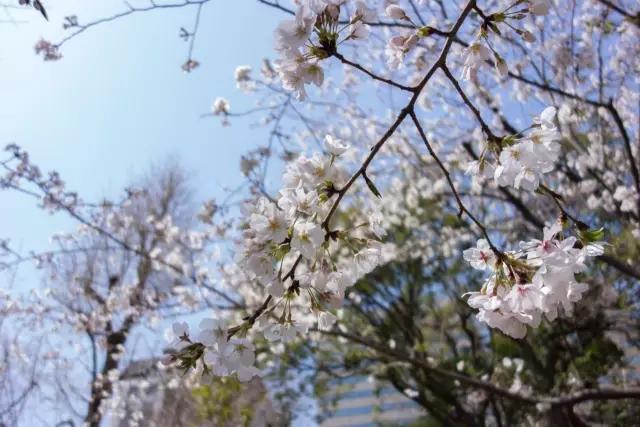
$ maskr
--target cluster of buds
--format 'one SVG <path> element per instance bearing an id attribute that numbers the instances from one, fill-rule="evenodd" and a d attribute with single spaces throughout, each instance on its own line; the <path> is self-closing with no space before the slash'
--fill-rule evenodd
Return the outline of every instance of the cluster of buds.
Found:
<path id="1" fill-rule="evenodd" d="M 276 30 L 275 49 L 280 52 L 281 57 L 275 64 L 278 72 L 285 88 L 294 92 L 299 100 L 306 98 L 305 85 L 312 83 L 320 87 L 324 80 L 324 72 L 320 65 L 321 61 L 336 54 L 338 45 L 346 40 L 367 38 L 368 28 L 365 22 L 373 17 L 373 12 L 362 1 L 358 1 L 355 11 L 348 24 L 341 28 L 339 19 L 341 11 L 340 5 L 345 1 L 328 1 L 311 2 L 307 5 L 300 5 L 293 20 L 288 20 L 281 23 Z"/>
<path id="2" fill-rule="evenodd" d="M 505 77 L 509 71 L 508 66 L 504 58 L 498 53 L 489 40 L 490 32 L 501 35 L 500 25 L 505 26 L 517 33 L 526 42 L 535 42 L 535 37 L 530 31 L 516 27 L 513 23 L 525 19 L 528 15 L 542 16 L 547 14 L 550 6 L 548 0 L 517 0 L 509 6 L 498 12 L 487 15 L 481 14 L 482 22 L 477 38 L 466 48 L 462 78 L 466 80 L 477 81 L 477 69 L 492 58 L 497 74 L 501 77 Z"/>

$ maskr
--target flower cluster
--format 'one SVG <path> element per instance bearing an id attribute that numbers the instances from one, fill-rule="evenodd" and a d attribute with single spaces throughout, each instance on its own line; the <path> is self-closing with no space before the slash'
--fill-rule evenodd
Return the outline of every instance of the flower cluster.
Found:
<path id="1" fill-rule="evenodd" d="M 559 138 L 559 133 L 554 122 L 556 111 L 555 107 L 547 107 L 531 127 L 531 131 L 526 134 L 513 135 L 502 139 L 499 145 L 495 145 L 492 150 L 485 150 L 482 157 L 477 161 L 470 162 L 466 172 L 471 175 L 488 177 L 493 176 L 497 184 L 503 186 L 512 186 L 517 189 L 521 188 L 530 191 L 536 190 L 540 184 L 541 177 L 552 170 L 560 152 L 560 145 L 556 142 Z M 491 164 L 486 155 L 488 151 L 493 151 L 497 158 L 497 164 Z"/>
<path id="2" fill-rule="evenodd" d="M 41 199 L 41 207 L 46 210 L 52 213 L 59 210 L 73 210 L 77 208 L 80 202 L 78 194 L 67 190 L 64 182 L 57 171 L 53 171 L 43 174 L 39 167 L 31 162 L 28 152 L 15 144 L 9 144 L 5 149 L 15 163 L 12 168 L 7 168 L 8 162 L 4 162 L 6 173 L 0 176 L 0 189 L 9 188 L 13 188 L 19 185 L 24 181 L 31 182 L 43 193 Z"/>
<path id="3" fill-rule="evenodd" d="M 387 58 L 387 65 L 393 69 L 403 68 L 405 56 L 417 45 L 420 38 L 429 36 L 432 32 L 432 28 L 427 26 L 420 27 L 415 24 L 407 14 L 402 7 L 396 4 L 389 4 L 385 10 L 385 14 L 390 18 L 395 20 L 404 21 L 414 28 L 405 29 L 401 34 L 391 37 L 387 43 L 385 50 L 385 54 Z"/>
<path id="4" fill-rule="evenodd" d="M 244 92 L 248 93 L 255 89 L 255 82 L 252 78 L 251 74 L 252 70 L 252 67 L 246 65 L 242 66 L 238 66 L 234 73 L 234 80 L 235 78 L 237 88 Z"/>
<path id="5" fill-rule="evenodd" d="M 282 313 L 275 322 L 265 324 L 265 337 L 269 340 L 290 340 L 308 327 L 307 322 L 300 322 L 292 315 L 290 301 L 303 291 L 308 298 L 308 306 L 316 317 L 320 328 L 330 328 L 336 317 L 326 310 L 326 305 L 336 306 L 340 304 L 346 288 L 352 284 L 359 275 L 368 273 L 377 265 L 380 253 L 373 240 L 352 235 L 343 230 L 330 231 L 325 221 L 331 209 L 332 203 L 338 193 L 338 184 L 345 182 L 345 173 L 336 160 L 349 148 L 339 140 L 328 135 L 325 140 L 326 154 L 315 153 L 312 157 L 301 156 L 287 167 L 283 176 L 283 187 L 277 200 L 262 199 L 248 211 L 248 221 L 244 230 L 244 241 L 241 250 L 240 262 L 254 279 L 264 286 L 267 292 L 282 305 Z M 340 267 L 332 257 L 332 242 L 348 242 L 355 253 L 349 260 L 355 263 L 355 269 L 348 266 Z"/>
<path id="6" fill-rule="evenodd" d="M 309 157 L 302 155 L 286 167 L 282 180 L 283 186 L 277 199 L 264 197 L 245 207 L 245 221 L 242 227 L 242 240 L 236 261 L 238 268 L 230 269 L 269 295 L 262 308 L 236 326 L 227 329 L 221 322 L 205 321 L 201 326 L 201 332 L 192 342 L 184 324 L 177 324 L 174 328 L 171 345 L 175 350 L 170 359 L 179 361 L 183 368 L 196 367 L 198 359 L 203 358 L 203 367 L 214 374 L 222 376 L 236 373 L 240 379 L 250 379 L 256 371 L 248 354 L 253 348 L 245 338 L 251 328 L 256 324 L 268 341 L 290 343 L 316 323 L 318 330 L 330 330 L 337 318 L 329 309 L 341 307 L 346 289 L 354 284 L 358 278 L 372 271 L 383 260 L 379 240 L 384 234 L 379 213 L 371 213 L 365 222 L 346 230 L 333 230 L 328 226 L 340 188 L 346 181 L 346 173 L 338 162 L 349 146 L 328 134 L 325 139 L 325 153 L 316 153 Z M 243 364 L 237 365 L 238 354 L 242 354 Z"/>
<path id="7" fill-rule="evenodd" d="M 465 51 L 463 71 L 462 72 L 462 79 L 475 81 L 477 78 L 477 70 L 482 64 L 491 59 L 491 50 L 479 40 L 477 39 L 469 45 Z"/>
<path id="8" fill-rule="evenodd" d="M 475 269 L 492 272 L 479 292 L 469 292 L 468 305 L 479 310 L 477 318 L 515 338 L 523 338 L 526 334 L 526 326 L 539 327 L 543 313 L 550 322 L 557 317 L 561 307 L 568 316 L 572 313 L 574 303 L 580 300 L 588 285 L 578 281 L 575 275 L 586 270 L 585 261 L 587 257 L 598 256 L 603 253 L 603 246 L 598 242 L 582 242 L 573 236 L 564 238 L 563 227 L 559 221 L 544 229 L 543 239 L 520 242 L 520 250 L 516 252 L 497 253 L 485 239 L 479 240 L 476 247 L 465 250 L 463 256 Z"/>
<path id="9" fill-rule="evenodd" d="M 374 12 L 366 6 L 364 1 L 356 1 L 356 9 L 346 26 L 339 28 L 340 7 L 346 0 L 312 0 L 304 2 L 299 7 L 293 20 L 283 21 L 276 30 L 275 41 L 275 48 L 282 55 L 275 65 L 285 88 L 295 92 L 297 98 L 301 100 L 306 98 L 305 85 L 313 83 L 317 86 L 321 86 L 324 80 L 324 72 L 318 62 L 335 54 L 338 44 L 347 40 L 363 39 L 367 37 L 369 31 L 366 22 L 375 16 Z"/>
<path id="10" fill-rule="evenodd" d="M 245 382 L 249 380 L 259 373 L 258 369 L 254 366 L 255 358 L 255 350 L 253 344 L 247 338 L 234 338 L 228 339 L 228 330 L 225 323 L 217 319 L 208 318 L 201 321 L 199 325 L 199 331 L 192 342 L 187 323 L 183 322 L 177 322 L 173 324 L 172 329 L 167 332 L 167 337 L 172 348 L 180 352 L 180 365 L 181 369 L 197 368 L 217 376 L 228 376 L 236 373 L 239 380 Z M 176 353 L 171 353 L 163 361 L 168 364 L 175 362 L 177 358 Z M 198 364 L 198 360 L 203 361 Z"/>
<path id="11" fill-rule="evenodd" d="M 229 126 L 230 124 L 227 116 L 229 115 L 230 105 L 226 99 L 221 97 L 217 97 L 214 101 L 210 111 L 213 116 L 221 116 L 221 122 L 223 126 Z"/>
<path id="12" fill-rule="evenodd" d="M 477 70 L 484 64 L 493 58 L 494 64 L 497 74 L 501 77 L 505 77 L 509 71 L 507 63 L 502 56 L 498 53 L 489 40 L 489 33 L 491 32 L 500 35 L 499 25 L 503 24 L 510 29 L 514 31 L 526 42 L 532 43 L 536 40 L 535 36 L 528 30 L 515 27 L 509 23 L 522 20 L 529 15 L 538 16 L 543 16 L 548 14 L 550 5 L 549 0 L 516 0 L 509 6 L 499 12 L 493 13 L 487 16 L 483 16 L 483 23 L 475 40 L 469 45 L 465 51 L 464 62 L 462 73 L 462 79 L 477 82 Z M 527 8 L 518 8 L 523 6 L 523 3 L 529 4 Z"/>
<path id="13" fill-rule="evenodd" d="M 189 73 L 191 72 L 200 66 L 200 63 L 196 60 L 189 58 L 181 67 L 181 68 L 185 73 Z"/>
<path id="14" fill-rule="evenodd" d="M 59 51 L 57 46 L 47 40 L 41 39 L 36 44 L 34 48 L 36 55 L 42 54 L 45 61 L 55 61 L 61 59 L 63 55 Z"/>

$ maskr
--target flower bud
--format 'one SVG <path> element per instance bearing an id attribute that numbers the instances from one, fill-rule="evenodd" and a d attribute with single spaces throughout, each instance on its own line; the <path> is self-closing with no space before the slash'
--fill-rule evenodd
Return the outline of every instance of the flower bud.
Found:
<path id="1" fill-rule="evenodd" d="M 404 46 L 404 51 L 408 51 L 416 45 L 419 40 L 419 36 L 415 33 L 409 36 L 406 40 Z"/>
<path id="2" fill-rule="evenodd" d="M 340 12 L 340 10 L 338 6 L 334 5 L 329 5 L 326 10 L 330 17 L 334 20 L 338 20 Z"/>
<path id="3" fill-rule="evenodd" d="M 502 57 L 497 54 L 495 54 L 495 68 L 497 72 L 500 77 L 505 77 L 508 73 L 508 67 L 506 62 Z"/>
<path id="4" fill-rule="evenodd" d="M 403 36 L 398 35 L 393 37 L 389 40 L 389 43 L 392 47 L 400 49 L 403 48 L 406 38 Z"/>
<path id="5" fill-rule="evenodd" d="M 535 35 L 530 32 L 526 30 L 524 30 L 520 33 L 522 37 L 526 42 L 532 43 L 536 41 L 536 39 Z"/>
<path id="6" fill-rule="evenodd" d="M 388 6 L 387 7 L 385 11 L 387 15 L 388 16 L 393 19 L 400 20 L 408 20 L 408 18 L 404 10 L 400 6 L 393 4 L 392 4 Z"/>

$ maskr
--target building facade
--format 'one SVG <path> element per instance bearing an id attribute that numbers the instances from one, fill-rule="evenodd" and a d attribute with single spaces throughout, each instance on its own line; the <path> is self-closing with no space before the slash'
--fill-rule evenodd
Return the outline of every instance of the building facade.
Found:
<path id="1" fill-rule="evenodd" d="M 353 376 L 339 382 L 331 383 L 328 397 L 333 398 L 331 403 L 325 403 L 327 412 L 320 424 L 321 427 L 370 427 L 406 425 L 414 422 L 425 415 L 424 410 L 416 403 L 390 385 L 377 383 L 361 376 Z"/>

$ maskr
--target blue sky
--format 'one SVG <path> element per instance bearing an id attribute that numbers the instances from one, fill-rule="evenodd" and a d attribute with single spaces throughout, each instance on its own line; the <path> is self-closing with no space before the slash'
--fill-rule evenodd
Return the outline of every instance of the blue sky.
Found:
<path id="1" fill-rule="evenodd" d="M 256 119 L 246 118 L 234 119 L 232 127 L 222 127 L 218 118 L 201 118 L 217 95 L 227 97 L 235 111 L 250 107 L 253 100 L 235 88 L 233 73 L 237 65 L 248 64 L 258 68 L 262 57 L 272 56 L 272 32 L 282 14 L 267 7 L 240 1 L 212 1 L 204 6 L 194 56 L 203 65 L 190 74 L 183 73 L 179 66 L 186 60 L 188 45 L 178 37 L 180 27 L 192 29 L 196 6 L 139 13 L 91 29 L 62 46 L 63 59 L 57 62 L 45 62 L 34 54 L 33 46 L 40 37 L 57 42 L 65 32 L 61 27 L 64 15 L 77 14 L 80 23 L 126 9 L 122 1 L 92 2 L 70 0 L 63 2 L 48 2 L 49 23 L 33 11 L 9 11 L 16 20 L 28 21 L 17 25 L 0 24 L 0 91 L 3 101 L 0 106 L 0 145 L 15 142 L 29 151 L 34 161 L 44 170 L 57 169 L 72 190 L 76 190 L 88 200 L 117 195 L 120 190 L 153 163 L 176 157 L 191 174 L 199 199 L 224 196 L 224 189 L 238 184 L 242 178 L 238 166 L 239 156 L 265 138 L 265 130 L 249 126 Z M 32 200 L 6 191 L 0 193 L 0 222 L 3 226 L 0 233 L 25 249 L 45 247 L 50 234 L 72 224 L 64 218 L 53 218 L 35 208 Z M 0 21 L 8 19 L 0 8 Z"/>

